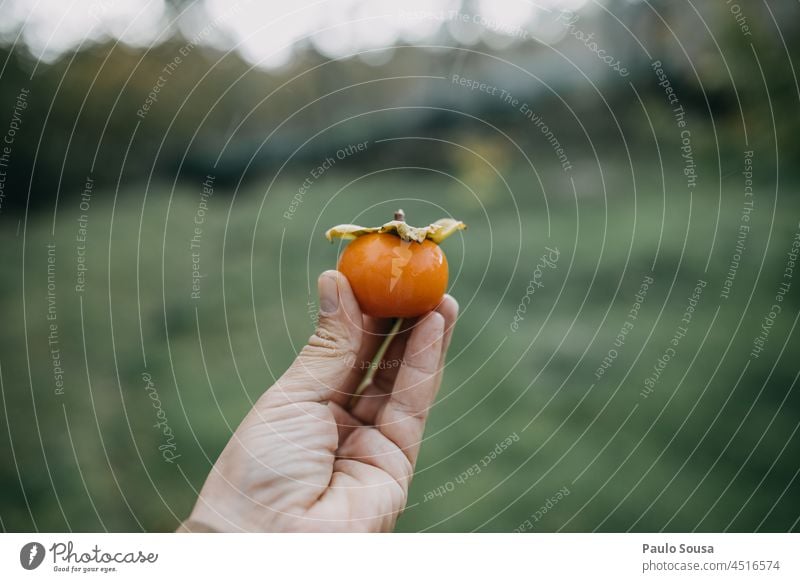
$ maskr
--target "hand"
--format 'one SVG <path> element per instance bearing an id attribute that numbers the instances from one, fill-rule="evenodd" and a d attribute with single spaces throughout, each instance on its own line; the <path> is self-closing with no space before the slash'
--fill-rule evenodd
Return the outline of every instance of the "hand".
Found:
<path id="1" fill-rule="evenodd" d="M 363 316 L 346 278 L 336 271 L 326 271 L 319 278 L 320 314 L 317 330 L 286 373 L 262 395 L 231 438 L 208 477 L 190 517 L 178 531 L 391 531 L 405 505 L 429 410 L 439 388 L 445 356 L 458 310 L 457 302 L 447 295 L 436 310 L 403 325 L 399 334 L 394 337 L 373 380 L 351 408 L 351 398 L 392 322 Z"/>

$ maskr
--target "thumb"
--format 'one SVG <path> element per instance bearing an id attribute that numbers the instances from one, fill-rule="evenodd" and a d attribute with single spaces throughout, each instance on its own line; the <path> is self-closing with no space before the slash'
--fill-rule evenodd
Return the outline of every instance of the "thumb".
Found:
<path id="1" fill-rule="evenodd" d="M 316 330 L 291 366 L 270 391 L 275 393 L 274 397 L 285 402 L 315 401 L 320 402 L 327 401 L 346 402 L 358 380 L 359 373 L 356 364 L 364 333 L 362 313 L 346 277 L 337 271 L 329 270 L 321 274 L 318 280 L 319 304 L 319 316 Z"/>

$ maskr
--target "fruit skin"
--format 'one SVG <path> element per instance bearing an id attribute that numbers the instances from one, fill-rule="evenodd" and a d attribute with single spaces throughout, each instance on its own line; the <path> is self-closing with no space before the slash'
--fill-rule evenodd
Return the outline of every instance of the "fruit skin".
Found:
<path id="1" fill-rule="evenodd" d="M 348 244 L 339 259 L 338 270 L 347 277 L 363 312 L 368 315 L 381 318 L 401 317 L 406 318 L 419 316 L 433 310 L 440 302 L 447 288 L 448 278 L 448 264 L 444 253 L 438 245 L 430 240 L 425 240 L 421 243 L 403 240 L 395 234 L 383 233 L 373 233 L 360 236 Z"/>

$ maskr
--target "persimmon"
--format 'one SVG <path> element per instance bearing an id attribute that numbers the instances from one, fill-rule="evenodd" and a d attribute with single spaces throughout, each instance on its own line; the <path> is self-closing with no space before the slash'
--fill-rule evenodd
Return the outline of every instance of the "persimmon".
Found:
<path id="1" fill-rule="evenodd" d="M 388 233 L 371 233 L 359 237 L 348 245 L 340 257 L 338 268 L 349 280 L 362 311 L 370 316 L 382 318 L 419 316 L 435 308 L 441 300 L 446 290 L 448 279 L 448 265 L 444 254 L 437 244 L 427 239 L 420 243 L 404 241 L 399 237 Z"/>
<path id="2" fill-rule="evenodd" d="M 362 311 L 368 315 L 381 318 L 407 318 L 422 315 L 434 309 L 442 299 L 447 288 L 448 278 L 448 265 L 446 257 L 438 244 L 453 233 L 466 227 L 463 223 L 450 219 L 443 219 L 423 228 L 417 228 L 407 225 L 401 209 L 394 215 L 396 219 L 380 227 L 366 228 L 353 225 L 340 225 L 329 230 L 326 235 L 330 241 L 334 237 L 354 239 L 344 250 L 338 262 L 338 270 L 347 277 Z"/>
<path id="3" fill-rule="evenodd" d="M 367 228 L 350 224 L 338 225 L 324 233 L 331 242 L 334 237 L 353 240 L 344 250 L 338 262 L 338 270 L 347 277 L 362 311 L 368 315 L 380 318 L 396 318 L 395 322 L 374 356 L 370 367 L 355 391 L 350 403 L 351 407 L 370 383 L 393 338 L 397 334 L 404 319 L 422 315 L 436 308 L 444 296 L 448 282 L 448 265 L 446 257 L 439 244 L 453 233 L 466 228 L 465 223 L 451 219 L 441 219 L 426 227 L 416 228 L 406 224 L 403 210 L 398 210 L 393 220 L 380 227 Z"/>

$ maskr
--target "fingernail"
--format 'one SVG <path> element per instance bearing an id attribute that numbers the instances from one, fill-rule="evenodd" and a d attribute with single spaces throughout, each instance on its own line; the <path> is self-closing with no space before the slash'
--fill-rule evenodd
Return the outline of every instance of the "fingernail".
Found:
<path id="1" fill-rule="evenodd" d="M 441 335 L 444 331 L 445 318 L 439 313 L 433 310 L 428 316 L 431 320 L 431 324 L 434 330 L 435 329 L 437 334 Z"/>
<path id="2" fill-rule="evenodd" d="M 446 297 L 450 298 L 449 299 L 453 304 L 455 308 L 456 314 L 460 310 L 460 306 L 458 302 L 455 298 L 448 294 Z"/>
<path id="3" fill-rule="evenodd" d="M 320 277 L 318 284 L 320 299 L 320 310 L 322 313 L 331 314 L 337 311 L 339 303 L 338 288 L 336 274 L 327 272 Z"/>

